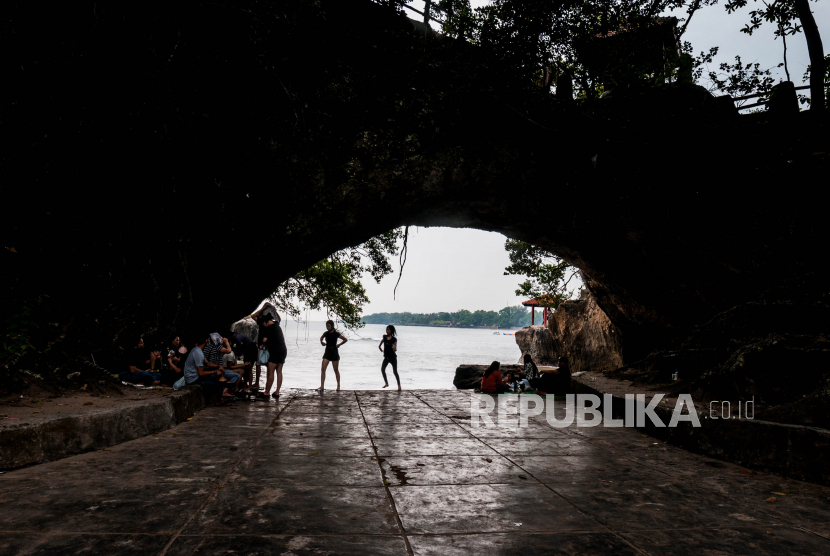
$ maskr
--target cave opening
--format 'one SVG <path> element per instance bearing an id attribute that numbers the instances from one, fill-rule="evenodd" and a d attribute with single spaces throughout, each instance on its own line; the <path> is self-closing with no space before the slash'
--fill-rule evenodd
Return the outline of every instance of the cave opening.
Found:
<path id="1" fill-rule="evenodd" d="M 331 318 L 351 343 L 345 348 L 341 365 L 346 389 L 380 389 L 378 346 L 388 323 L 397 327 L 403 387 L 447 389 L 453 387 L 453 373 L 458 366 L 468 364 L 485 365 L 496 359 L 506 365 L 517 364 L 524 351 L 516 341 L 515 332 L 531 324 L 528 311 L 520 305 L 528 297 L 518 295 L 517 288 L 529 277 L 505 272 L 512 263 L 504 235 L 475 229 L 439 227 L 411 227 L 407 235 L 405 253 L 403 231 L 386 239 L 396 239 L 393 248 L 384 250 L 374 243 L 368 249 L 365 241 L 355 249 L 346 248 L 317 264 L 315 272 L 299 272 L 252 313 L 256 318 L 266 303 L 273 303 L 281 316 L 288 354 L 283 370 L 286 383 L 302 388 L 312 387 L 320 368 L 321 347 L 319 337 L 325 330 L 324 322 Z M 577 269 L 568 266 L 560 283 L 567 298 L 578 298 L 581 285 Z M 253 318 L 236 321 L 234 330 L 257 339 L 258 329 Z M 340 282 L 320 274 L 338 266 L 343 269 L 337 277 Z M 383 257 L 387 264 L 382 270 L 368 263 Z M 355 313 L 366 324 L 363 328 L 353 322 Z M 336 288 L 336 292 L 319 292 L 321 286 Z M 317 309 L 309 309 L 309 303 L 320 303 Z"/>

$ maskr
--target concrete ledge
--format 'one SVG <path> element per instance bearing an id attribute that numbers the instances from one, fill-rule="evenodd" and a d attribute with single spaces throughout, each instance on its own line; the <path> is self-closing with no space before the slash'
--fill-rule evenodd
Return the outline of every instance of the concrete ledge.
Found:
<path id="1" fill-rule="evenodd" d="M 647 426 L 637 428 L 645 433 L 690 451 L 738 464 L 742 467 L 768 472 L 796 479 L 830 486 L 830 431 L 820 428 L 776 423 L 752 419 L 710 419 L 707 411 L 697 410 L 701 426 L 697 428 L 688 422 L 682 422 L 673 428 L 658 428 L 646 419 Z M 573 392 L 597 394 L 602 399 L 603 393 L 574 377 L 572 381 Z M 612 399 L 612 414 L 614 418 L 624 418 L 625 398 L 615 394 Z M 670 422 L 674 408 L 659 406 L 654 411 L 666 425 Z"/>
<path id="2" fill-rule="evenodd" d="M 0 434 L 0 469 L 9 469 L 56 460 L 72 455 L 103 448 L 169 429 L 190 417 L 206 405 L 200 386 L 184 388 L 160 399 L 150 400 L 142 404 L 104 410 L 86 415 L 63 416 L 22 427 L 3 430 Z"/>

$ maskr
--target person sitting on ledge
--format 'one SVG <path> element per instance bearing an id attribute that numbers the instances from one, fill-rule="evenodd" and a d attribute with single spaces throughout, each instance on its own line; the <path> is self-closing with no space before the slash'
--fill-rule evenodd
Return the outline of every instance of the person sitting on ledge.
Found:
<path id="1" fill-rule="evenodd" d="M 237 388 L 240 375 L 232 371 L 226 370 L 223 366 L 223 355 L 232 352 L 227 340 L 218 333 L 211 333 L 204 349 L 205 363 L 206 367 L 214 371 L 218 370 L 222 372 L 221 378 L 217 381 L 226 385 L 234 385 L 235 389 Z M 226 387 L 223 392 L 223 397 L 230 398 L 234 397 Z"/>
<path id="2" fill-rule="evenodd" d="M 540 370 L 541 376 L 530 381 L 530 385 L 537 389 L 537 393 L 541 394 L 564 395 L 570 390 L 571 373 L 567 358 L 561 355 L 558 359 L 558 367 Z"/>
<path id="3" fill-rule="evenodd" d="M 493 361 L 490 366 L 486 369 L 482 378 L 481 387 L 480 389 L 482 393 L 501 393 L 508 392 L 510 388 L 509 386 L 505 384 L 499 370 L 501 364 L 497 361 Z"/>
<path id="4" fill-rule="evenodd" d="M 206 361 L 203 350 L 207 341 L 206 335 L 203 339 L 196 341 L 184 364 L 183 371 L 187 385 L 198 384 L 208 390 L 216 390 L 220 379 L 224 378 L 224 372 L 218 369 L 210 369 L 205 366 Z M 221 405 L 222 401 L 222 397 L 217 397 L 216 405 Z"/>
<path id="5" fill-rule="evenodd" d="M 183 376 L 183 366 L 189 352 L 177 334 L 172 339 L 169 346 L 167 346 L 166 356 L 166 364 L 162 365 L 161 382 L 162 386 L 171 386 Z"/>
<path id="6" fill-rule="evenodd" d="M 506 371 L 506 372 L 503 378 L 505 384 L 509 387 L 510 391 L 517 391 L 518 389 L 517 379 L 513 371 Z"/>
<path id="7" fill-rule="evenodd" d="M 155 352 L 148 354 L 144 347 L 144 339 L 140 337 L 137 344 L 127 356 L 127 362 L 128 369 L 118 374 L 121 381 L 135 384 L 154 385 L 160 384 L 161 373 L 151 372 L 155 362 Z"/>
<path id="8" fill-rule="evenodd" d="M 525 353 L 523 360 L 523 372 L 519 382 L 519 386 L 520 390 L 525 391 L 531 388 L 530 383 L 532 379 L 538 378 L 539 374 L 538 368 L 532 359 L 530 353 Z"/>
<path id="9" fill-rule="evenodd" d="M 237 357 L 236 352 L 232 351 L 223 355 L 223 366 L 226 372 L 244 373 L 247 369 L 248 366 L 246 362 L 241 363 L 237 363 Z M 250 393 L 250 383 L 246 381 L 243 374 L 243 378 L 236 383 L 238 387 L 241 383 L 243 386 L 242 391 L 247 394 Z M 229 341 L 226 337 L 225 342 Z"/>

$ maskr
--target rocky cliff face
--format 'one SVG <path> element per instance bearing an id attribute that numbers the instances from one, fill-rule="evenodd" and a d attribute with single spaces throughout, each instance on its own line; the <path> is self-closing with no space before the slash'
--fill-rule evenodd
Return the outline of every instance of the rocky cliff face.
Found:
<path id="1" fill-rule="evenodd" d="M 527 327 L 516 332 L 515 337 L 523 355 L 529 352 L 537 365 L 545 365 L 554 364 L 559 356 L 567 356 L 573 372 L 587 371 L 602 372 L 617 369 L 623 365 L 623 353 L 620 334 L 603 310 L 598 306 L 593 295 L 586 291 L 580 299 L 563 302 L 554 312 L 546 327 Z"/>
<path id="2" fill-rule="evenodd" d="M 554 312 L 548 324 L 551 338 L 551 348 L 558 356 L 562 355 L 567 356 L 574 372 L 585 371 L 602 372 L 619 368 L 623 365 L 623 352 L 620 334 L 603 310 L 598 306 L 593 295 L 585 293 L 581 299 L 563 302 Z"/>
<path id="3" fill-rule="evenodd" d="M 515 332 L 515 336 L 516 342 L 520 349 L 521 353 L 518 363 L 522 365 L 524 354 L 530 353 L 533 360 L 537 365 L 554 365 L 558 356 L 557 352 L 555 351 L 550 330 L 542 326 L 529 326 Z"/>

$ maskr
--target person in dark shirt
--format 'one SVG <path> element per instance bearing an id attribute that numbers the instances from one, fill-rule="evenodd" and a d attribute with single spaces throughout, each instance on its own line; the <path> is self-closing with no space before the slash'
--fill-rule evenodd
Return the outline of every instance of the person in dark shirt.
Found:
<path id="1" fill-rule="evenodd" d="M 336 378 L 338 392 L 340 388 L 339 362 L 340 358 L 338 349 L 349 340 L 335 329 L 333 320 L 327 320 L 326 325 L 327 331 L 321 336 L 320 341 L 325 348 L 322 362 L 321 375 L 321 385 L 317 390 L 323 393 L 327 366 L 331 361 Z M 337 341 L 341 339 L 343 340 L 338 345 Z"/>
<path id="2" fill-rule="evenodd" d="M 265 323 L 268 317 L 275 321 L 279 326 L 280 320 L 279 313 L 274 305 L 266 301 L 261 306 L 258 310 L 254 312 L 251 316 L 255 321 L 258 327 L 257 339 L 256 340 L 258 348 L 262 343 L 262 331 Z M 261 373 L 261 368 L 263 365 L 267 368 L 267 359 L 259 352 L 262 351 L 258 349 L 258 355 L 255 361 L 254 391 L 258 391 L 262 390 L 260 381 Z M 267 396 L 257 396 L 263 399 L 267 399 Z"/>
<path id="3" fill-rule="evenodd" d="M 140 338 L 136 346 L 127 353 L 126 370 L 118 374 L 121 381 L 135 384 L 154 385 L 160 384 L 161 375 L 159 373 L 151 372 L 152 366 L 155 362 L 155 358 L 145 350 L 144 339 Z"/>
<path id="4" fill-rule="evenodd" d="M 530 388 L 530 381 L 539 377 L 539 372 L 538 368 L 532 359 L 530 353 L 525 353 L 523 360 L 523 371 L 520 377 L 518 377 L 519 381 L 519 388 L 523 391 Z"/>
<path id="5" fill-rule="evenodd" d="M 386 335 L 384 335 L 379 345 L 379 350 L 383 353 L 384 357 L 381 369 L 385 384 L 383 388 L 389 387 L 386 372 L 387 365 L 391 364 L 394 375 L 397 381 L 399 392 L 401 389 L 401 384 L 397 369 L 397 359 L 396 355 L 397 345 L 396 331 L 394 325 L 388 325 L 386 329 Z"/>
<path id="6" fill-rule="evenodd" d="M 233 352 L 243 357 L 244 362 L 244 366 L 242 370 L 245 377 L 246 386 L 245 391 L 249 391 L 253 382 L 253 367 L 257 360 L 259 350 L 255 341 L 247 335 L 235 333 L 230 329 L 227 336 Z"/>
<path id="7" fill-rule="evenodd" d="M 549 369 L 540 370 L 540 377 L 531 381 L 530 384 L 541 393 L 560 395 L 566 394 L 570 389 L 571 374 L 567 358 L 561 355 L 558 359 L 558 367 Z"/>
<path id="8" fill-rule="evenodd" d="M 183 367 L 188 355 L 188 351 L 183 342 L 182 343 L 179 336 L 174 336 L 171 341 L 167 349 L 166 356 L 166 363 L 162 366 L 161 379 L 161 384 L 167 386 L 171 386 L 183 376 Z"/>
<path id="9" fill-rule="evenodd" d="M 275 399 L 279 397 L 283 378 L 282 371 L 287 355 L 287 349 L 283 333 L 279 325 L 280 316 L 277 313 L 274 317 L 269 313 L 262 317 L 263 319 L 259 333 L 260 350 L 268 349 L 268 362 L 265 392 L 259 393 L 257 397 L 267 399 L 268 393 L 273 385 L 275 372 L 277 377 L 277 383 L 275 391 L 271 396 Z"/>

